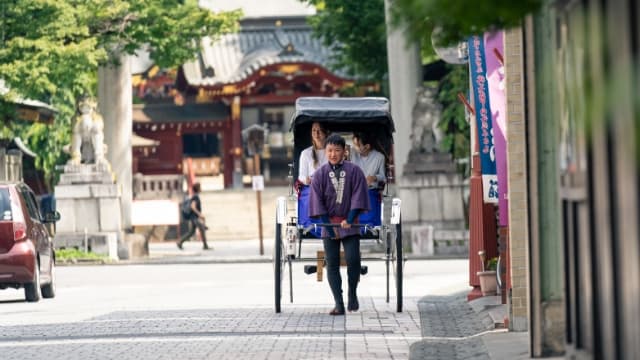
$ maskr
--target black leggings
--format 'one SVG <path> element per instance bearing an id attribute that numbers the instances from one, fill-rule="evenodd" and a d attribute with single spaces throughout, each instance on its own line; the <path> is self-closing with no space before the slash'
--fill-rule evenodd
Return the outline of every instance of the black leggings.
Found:
<path id="1" fill-rule="evenodd" d="M 180 240 L 180 244 L 181 244 L 188 240 L 190 237 L 194 235 L 196 229 L 197 227 L 200 231 L 200 232 L 204 247 L 208 247 L 206 239 L 206 226 L 204 222 L 200 221 L 200 219 L 198 218 L 192 218 L 194 219 L 190 219 L 190 223 L 189 230 L 186 234 L 182 236 Z"/>
<path id="2" fill-rule="evenodd" d="M 357 285 L 359 281 L 361 268 L 360 245 L 360 235 L 353 235 L 340 239 L 324 239 L 323 241 L 328 281 L 336 304 L 336 306 L 344 307 L 342 295 L 342 279 L 340 273 L 340 244 L 342 243 L 345 254 L 345 260 L 347 264 L 347 269 L 349 293 L 355 297 Z"/>

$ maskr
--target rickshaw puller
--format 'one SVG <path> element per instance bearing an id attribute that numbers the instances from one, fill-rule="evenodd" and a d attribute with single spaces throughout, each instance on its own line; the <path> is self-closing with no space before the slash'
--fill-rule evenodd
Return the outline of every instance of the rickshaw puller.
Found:
<path id="1" fill-rule="evenodd" d="M 334 133 L 326 139 L 325 154 L 328 161 L 316 171 L 312 180 L 309 204 L 309 216 L 322 218 L 324 223 L 340 224 L 340 227 L 333 228 L 327 227 L 323 228 L 322 233 L 328 281 L 335 301 L 335 306 L 329 315 L 343 315 L 345 311 L 342 293 L 342 281 L 340 273 L 340 243 L 344 248 L 348 279 L 348 311 L 357 311 L 359 307 L 356 291 L 360 276 L 361 265 L 360 252 L 360 228 L 350 226 L 358 221 L 358 216 L 360 212 L 369 210 L 369 202 L 366 179 L 361 169 L 350 162 L 344 162 L 346 144 L 344 138 Z"/>

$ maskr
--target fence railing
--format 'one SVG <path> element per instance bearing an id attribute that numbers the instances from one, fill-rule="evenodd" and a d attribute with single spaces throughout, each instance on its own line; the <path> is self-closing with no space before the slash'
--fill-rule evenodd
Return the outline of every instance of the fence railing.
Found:
<path id="1" fill-rule="evenodd" d="M 139 173 L 134 175 L 133 180 L 133 199 L 142 200 L 178 199 L 182 199 L 185 193 L 183 190 L 184 175 L 143 175 Z"/>

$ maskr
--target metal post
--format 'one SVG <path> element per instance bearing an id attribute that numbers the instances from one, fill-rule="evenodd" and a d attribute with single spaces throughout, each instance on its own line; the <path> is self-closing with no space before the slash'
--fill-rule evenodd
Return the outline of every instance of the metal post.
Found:
<path id="1" fill-rule="evenodd" d="M 257 199 L 258 219 L 259 233 L 260 255 L 264 255 L 263 236 L 262 222 L 261 199 L 261 190 L 257 190 L 256 193 Z M 254 155 L 254 172 L 255 176 L 260 176 L 260 155 L 256 152 Z"/>

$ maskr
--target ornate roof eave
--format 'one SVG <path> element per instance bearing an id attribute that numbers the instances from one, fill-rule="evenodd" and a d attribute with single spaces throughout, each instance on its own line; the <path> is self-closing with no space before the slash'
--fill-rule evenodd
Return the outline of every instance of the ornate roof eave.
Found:
<path id="1" fill-rule="evenodd" d="M 191 86 L 199 90 L 201 97 L 205 91 L 209 97 L 219 97 L 224 98 L 244 94 L 251 94 L 259 84 L 273 82 L 275 73 L 283 77 L 282 82 L 293 83 L 296 78 L 303 77 L 316 76 L 322 80 L 323 86 L 329 86 L 335 89 L 353 85 L 354 80 L 341 77 L 336 75 L 319 64 L 311 63 L 274 63 L 254 70 L 240 81 L 233 83 L 217 83 L 209 85 Z"/>
<path id="2" fill-rule="evenodd" d="M 331 49 L 323 44 L 320 40 L 314 37 L 310 27 L 301 23 L 293 23 L 285 21 L 274 25 L 249 26 L 245 24 L 239 33 L 226 34 L 212 42 L 210 38 L 205 38 L 202 43 L 203 49 L 198 55 L 198 59 L 183 64 L 182 69 L 186 83 L 191 87 L 213 87 L 241 83 L 258 71 L 270 65 L 281 64 L 294 64 L 299 63 L 314 64 L 327 69 L 331 60 Z M 338 71 L 332 72 L 335 78 L 346 78 L 347 74 Z"/>

